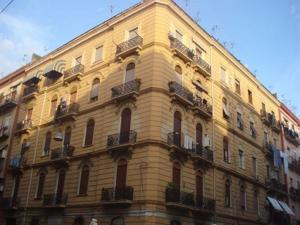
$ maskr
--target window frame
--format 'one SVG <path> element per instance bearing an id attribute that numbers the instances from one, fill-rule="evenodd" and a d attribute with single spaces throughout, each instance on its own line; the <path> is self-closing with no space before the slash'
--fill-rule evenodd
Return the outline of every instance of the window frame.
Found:
<path id="1" fill-rule="evenodd" d="M 85 129 L 85 133 L 83 141 L 83 147 L 88 147 L 92 146 L 94 141 L 95 127 L 96 123 L 94 119 L 92 118 L 90 118 L 86 123 Z M 93 128 L 91 140 L 91 143 L 87 143 L 87 138 L 88 126 L 89 122 L 92 122 L 93 120 Z"/>
<path id="2" fill-rule="evenodd" d="M 87 196 L 88 194 L 88 189 L 90 177 L 90 166 L 85 164 L 80 168 L 80 174 L 78 184 L 77 192 L 77 196 Z M 87 177 L 85 181 L 86 181 L 85 187 L 84 188 L 82 193 L 81 190 L 82 192 L 82 188 L 83 182 L 82 184 L 83 178 L 82 180 L 83 176 L 83 173 L 85 168 L 87 168 Z"/>

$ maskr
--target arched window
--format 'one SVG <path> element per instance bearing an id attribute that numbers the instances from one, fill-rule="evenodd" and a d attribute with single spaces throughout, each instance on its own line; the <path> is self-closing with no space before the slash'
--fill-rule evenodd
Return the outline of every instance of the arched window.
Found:
<path id="1" fill-rule="evenodd" d="M 86 195 L 87 193 L 89 178 L 89 167 L 88 165 L 84 165 L 81 170 L 80 181 L 79 185 L 79 189 L 78 194 L 81 195 Z"/>
<path id="2" fill-rule="evenodd" d="M 180 190 L 181 182 L 181 167 L 179 163 L 178 162 L 174 162 L 173 164 L 173 168 L 172 181 L 175 187 L 179 190 Z"/>
<path id="3" fill-rule="evenodd" d="M 176 111 L 174 114 L 173 128 L 174 134 L 174 141 L 173 141 L 175 145 L 180 146 L 181 146 L 181 122 L 182 118 L 180 112 Z"/>
<path id="4" fill-rule="evenodd" d="M 51 101 L 50 112 L 50 116 L 53 116 L 55 114 L 57 107 L 57 105 L 58 99 L 56 94 L 52 99 Z"/>
<path id="5" fill-rule="evenodd" d="M 127 143 L 129 142 L 130 135 L 131 121 L 131 110 L 129 108 L 125 108 L 122 112 L 121 117 L 120 136 L 120 144 Z"/>
<path id="6" fill-rule="evenodd" d="M 199 122 L 196 126 L 196 142 L 197 152 L 198 150 L 200 151 L 202 150 L 203 142 L 203 131 L 202 126 Z"/>
<path id="7" fill-rule="evenodd" d="M 47 132 L 45 138 L 44 148 L 43 153 L 45 155 L 49 155 L 51 144 L 51 140 L 52 136 L 51 132 Z"/>
<path id="8" fill-rule="evenodd" d="M 75 218 L 73 225 L 84 225 L 84 219 L 82 217 L 79 217 Z"/>
<path id="9" fill-rule="evenodd" d="M 124 225 L 125 224 L 123 218 L 119 217 L 115 217 L 117 218 L 113 218 L 111 222 L 111 225 Z"/>
<path id="10" fill-rule="evenodd" d="M 64 144 L 65 146 L 69 146 L 71 142 L 71 135 L 72 131 L 71 127 L 67 127 L 65 130 L 64 140 Z"/>
<path id="11" fill-rule="evenodd" d="M 39 174 L 37 188 L 36 193 L 36 197 L 37 199 L 41 199 L 43 194 L 45 181 L 46 176 L 44 172 L 43 172 Z"/>
<path id="12" fill-rule="evenodd" d="M 98 99 L 100 88 L 100 80 L 97 78 L 95 78 L 92 83 L 91 91 L 90 96 L 90 101 L 97 101 Z"/>
<path id="13" fill-rule="evenodd" d="M 225 207 L 230 207 L 231 205 L 231 186 L 230 181 L 228 178 L 225 182 Z"/>
<path id="14" fill-rule="evenodd" d="M 178 65 L 176 65 L 175 68 L 175 80 L 177 83 L 181 85 L 182 83 L 182 68 Z"/>
<path id="15" fill-rule="evenodd" d="M 122 159 L 118 161 L 117 167 L 116 184 L 116 188 L 119 189 L 124 189 L 126 186 L 127 170 L 127 161 L 124 159 Z"/>
<path id="16" fill-rule="evenodd" d="M 224 96 L 222 99 L 223 109 L 223 118 L 228 119 L 230 118 L 230 113 L 227 100 Z"/>
<path id="17" fill-rule="evenodd" d="M 133 63 L 129 63 L 126 68 L 125 81 L 125 83 L 131 81 L 135 79 L 135 64 Z"/>
<path id="18" fill-rule="evenodd" d="M 84 146 L 89 146 L 93 144 L 93 137 L 94 133 L 95 121 L 92 119 L 90 119 L 87 123 L 86 127 L 86 131 L 85 138 Z"/>
<path id="19" fill-rule="evenodd" d="M 223 158 L 224 162 L 227 162 L 228 164 L 229 160 L 229 142 L 227 137 L 223 137 Z"/>
<path id="20" fill-rule="evenodd" d="M 240 185 L 240 206 L 242 210 L 246 210 L 246 192 L 245 187 L 244 185 Z"/>
<path id="21" fill-rule="evenodd" d="M 64 169 L 61 169 L 58 174 L 57 186 L 56 191 L 56 201 L 60 202 L 63 198 L 64 194 L 64 186 L 66 173 Z"/>
<path id="22" fill-rule="evenodd" d="M 77 88 L 75 87 L 73 88 L 72 89 L 70 93 L 70 104 L 76 103 L 77 95 Z"/>

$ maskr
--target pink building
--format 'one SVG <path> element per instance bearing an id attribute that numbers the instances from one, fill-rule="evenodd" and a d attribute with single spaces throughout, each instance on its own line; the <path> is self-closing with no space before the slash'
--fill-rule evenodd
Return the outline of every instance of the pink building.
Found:
<path id="1" fill-rule="evenodd" d="M 300 225 L 300 122 L 299 118 L 292 113 L 283 103 L 280 109 L 280 118 L 282 125 L 283 130 L 282 135 L 282 148 L 287 155 L 288 165 L 288 169 L 286 166 L 286 184 L 288 185 L 289 199 L 289 204 L 290 208 L 294 211 L 296 217 L 292 217 L 291 225 Z"/>

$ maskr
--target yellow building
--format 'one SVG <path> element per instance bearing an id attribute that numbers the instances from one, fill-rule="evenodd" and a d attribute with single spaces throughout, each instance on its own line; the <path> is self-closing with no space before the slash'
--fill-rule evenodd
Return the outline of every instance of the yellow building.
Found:
<path id="1" fill-rule="evenodd" d="M 5 224 L 89 224 L 93 219 L 100 224 L 183 224 L 266 224 L 270 219 L 274 222 L 285 219 L 279 214 L 270 215 L 274 206 L 266 198 L 286 200 L 287 194 L 281 167 L 274 165 L 272 149 L 281 148 L 280 127 L 276 120 L 279 116 L 279 101 L 231 54 L 192 20 L 188 15 L 171 0 L 145 0 L 90 30 L 26 67 L 26 77 L 23 83 L 24 93 L 21 106 L 24 110 L 20 111 L 12 145 L 12 157 L 20 163 L 9 167 L 10 175 L 5 179 L 4 202 L 17 203 L 2 205 Z"/>

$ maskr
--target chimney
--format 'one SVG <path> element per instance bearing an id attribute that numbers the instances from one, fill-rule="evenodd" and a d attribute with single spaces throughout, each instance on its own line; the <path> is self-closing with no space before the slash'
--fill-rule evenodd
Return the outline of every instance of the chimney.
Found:
<path id="1" fill-rule="evenodd" d="M 32 55 L 31 62 L 34 62 L 40 59 L 42 57 L 38 55 L 39 54 L 33 53 Z"/>

